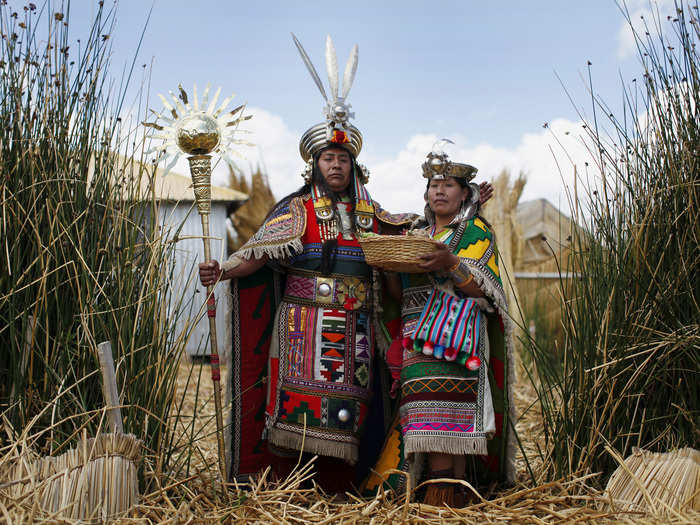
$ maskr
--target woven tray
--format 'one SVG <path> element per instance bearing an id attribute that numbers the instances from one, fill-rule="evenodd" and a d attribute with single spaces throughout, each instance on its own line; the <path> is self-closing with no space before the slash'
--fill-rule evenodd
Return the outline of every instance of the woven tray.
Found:
<path id="1" fill-rule="evenodd" d="M 435 250 L 437 242 L 427 237 L 406 235 L 373 235 L 366 237 L 360 238 L 359 242 L 363 251 L 368 265 L 381 268 L 385 270 L 408 273 L 424 273 L 428 271 L 418 266 L 420 256 L 430 253 Z"/>

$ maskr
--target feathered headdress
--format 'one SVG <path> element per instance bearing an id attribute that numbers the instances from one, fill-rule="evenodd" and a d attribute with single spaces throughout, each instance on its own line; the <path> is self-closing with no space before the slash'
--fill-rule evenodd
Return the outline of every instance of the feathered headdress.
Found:
<path id="1" fill-rule="evenodd" d="M 324 110 L 325 121 L 309 128 L 302 136 L 299 146 L 300 153 L 303 160 L 307 162 L 307 168 L 304 174 L 305 179 L 310 176 L 311 162 L 314 155 L 324 148 L 330 145 L 337 145 L 346 149 L 356 158 L 360 153 L 362 146 L 362 135 L 358 129 L 350 123 L 350 119 L 355 117 L 350 105 L 346 100 L 354 80 L 358 63 L 358 45 L 354 46 L 347 61 L 340 90 L 337 56 L 331 36 L 327 35 L 325 58 L 330 96 L 328 96 L 319 75 L 299 40 L 292 34 L 294 42 L 306 67 L 324 99 L 326 103 Z M 364 166 L 358 165 L 362 172 L 361 177 L 365 183 L 369 174 Z"/>

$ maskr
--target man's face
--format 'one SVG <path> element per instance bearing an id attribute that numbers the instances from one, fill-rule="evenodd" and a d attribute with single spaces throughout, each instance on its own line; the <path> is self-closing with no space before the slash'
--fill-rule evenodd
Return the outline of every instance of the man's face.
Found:
<path id="1" fill-rule="evenodd" d="M 341 148 L 330 148 L 321 153 L 318 160 L 318 167 L 327 184 L 331 191 L 336 192 L 344 192 L 348 187 L 350 182 L 351 166 L 352 161 L 349 153 L 345 150 Z"/>

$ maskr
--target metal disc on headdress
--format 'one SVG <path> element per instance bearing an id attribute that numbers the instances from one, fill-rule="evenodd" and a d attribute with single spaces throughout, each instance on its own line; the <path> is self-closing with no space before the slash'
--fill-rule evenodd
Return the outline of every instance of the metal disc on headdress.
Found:
<path id="1" fill-rule="evenodd" d="M 328 129 L 326 123 L 319 123 L 306 131 L 302 136 L 299 145 L 300 154 L 303 160 L 307 162 L 320 151 L 325 148 L 332 145 L 344 148 L 350 152 L 356 159 L 361 150 L 363 142 L 362 135 L 358 129 L 351 125 L 348 127 L 344 137 L 336 135 L 336 140 L 328 139 Z"/>

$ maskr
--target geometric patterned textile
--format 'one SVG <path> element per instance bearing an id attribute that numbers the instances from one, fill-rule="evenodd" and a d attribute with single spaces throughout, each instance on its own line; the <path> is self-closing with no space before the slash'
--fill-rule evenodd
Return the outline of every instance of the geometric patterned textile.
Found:
<path id="1" fill-rule="evenodd" d="M 326 291 L 354 278 L 369 293 L 372 289 L 369 268 L 362 258 L 357 258 L 352 250 L 360 248 L 356 239 L 343 239 L 339 234 L 334 272 L 324 277 L 314 270 L 320 266 L 320 251 L 307 248 L 321 244 L 319 228 L 311 199 L 305 199 L 303 204 L 306 214 L 306 230 L 301 238 L 302 248 L 290 261 L 288 284 L 278 309 L 275 336 L 276 346 L 270 351 L 271 383 L 276 386 L 268 391 L 267 434 L 269 442 L 277 448 L 297 450 L 303 446 L 306 452 L 339 458 L 351 463 L 357 462 L 360 442 L 369 408 L 373 370 L 374 336 L 366 296 L 357 297 L 363 301 L 362 309 L 347 309 Z M 328 307 L 320 303 L 323 297 L 328 297 Z M 318 296 L 320 289 L 327 295 Z"/>
<path id="2" fill-rule="evenodd" d="M 481 323 L 474 326 L 475 332 L 465 338 L 479 341 L 473 350 L 481 361 L 481 366 L 474 372 L 457 363 L 436 359 L 421 352 L 405 351 L 401 375 L 401 397 L 399 410 L 405 454 L 437 452 L 478 456 L 482 467 L 478 473 L 479 481 L 512 479 L 514 470 L 512 464 L 514 448 L 510 439 L 511 432 L 507 432 L 511 413 L 508 378 L 510 348 L 505 345 L 506 341 L 504 327 L 509 327 L 506 304 L 498 264 L 498 254 L 492 234 L 484 220 L 477 216 L 463 223 L 464 228 L 448 227 L 435 235 L 440 241 L 453 246 L 453 251 L 460 259 L 462 273 L 470 274 L 495 309 L 494 314 L 483 311 L 479 315 Z M 412 337 L 422 308 L 429 296 L 426 286 L 430 281 L 425 275 L 402 275 L 403 294 L 406 299 L 402 305 L 402 336 Z M 433 275 L 439 289 L 460 296 L 459 288 L 451 281 L 451 275 Z M 441 336 L 439 323 L 433 323 L 430 339 Z M 461 230 L 461 238 L 451 243 L 452 237 Z M 454 330 L 465 328 L 455 326 Z"/>
<path id="3" fill-rule="evenodd" d="M 232 281 L 233 318 L 232 322 L 233 348 L 230 356 L 227 386 L 231 402 L 230 426 L 226 436 L 229 478 L 243 477 L 257 472 L 274 462 L 263 439 L 278 437 L 276 445 L 298 450 L 301 446 L 299 439 L 306 424 L 305 450 L 353 461 L 366 417 L 373 374 L 374 336 L 368 311 L 346 312 L 343 320 L 322 307 L 282 302 L 288 268 L 318 269 L 322 244 L 311 198 L 308 194 L 278 202 L 256 234 L 233 256 L 244 259 L 267 256 L 273 263 L 247 277 Z M 348 241 L 339 236 L 334 272 L 363 279 L 371 292 L 371 271 L 356 240 Z M 391 215 L 372 201 L 375 212 L 374 231 L 387 227 L 407 226 L 414 216 Z M 371 203 L 369 196 L 362 193 L 365 202 Z"/>

